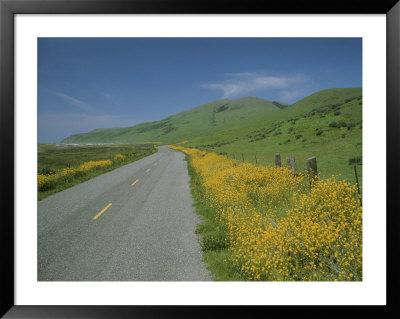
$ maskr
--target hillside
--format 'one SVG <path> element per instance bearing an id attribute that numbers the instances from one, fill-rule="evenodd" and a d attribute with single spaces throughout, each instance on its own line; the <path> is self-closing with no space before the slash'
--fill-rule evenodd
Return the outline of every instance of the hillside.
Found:
<path id="1" fill-rule="evenodd" d="M 269 166 L 274 165 L 274 153 L 280 153 L 284 164 L 287 156 L 295 156 L 299 171 L 305 171 L 305 160 L 313 155 L 317 157 L 319 174 L 324 177 L 340 174 L 340 178 L 354 181 L 354 167 L 349 163 L 362 162 L 362 88 L 337 88 L 317 92 L 291 105 L 249 97 L 233 100 L 220 100 L 205 104 L 169 117 L 163 120 L 149 123 L 144 123 L 128 128 L 100 129 L 84 134 L 77 134 L 63 140 L 64 143 L 113 142 L 159 142 L 165 144 L 171 144 L 186 141 L 185 146 L 198 148 L 219 153 L 225 152 L 229 157 L 256 163 Z M 362 172 L 360 168 L 359 175 L 362 180 Z"/>
<path id="2" fill-rule="evenodd" d="M 282 110 L 244 120 L 240 123 L 233 123 L 188 139 L 187 147 L 195 147 L 219 153 L 226 153 L 230 157 L 254 163 L 257 159 L 258 164 L 274 166 L 274 153 L 281 153 L 282 163 L 286 164 L 286 157 L 295 156 L 299 171 L 305 171 L 305 160 L 312 156 L 317 156 L 319 174 L 324 177 L 338 174 L 340 178 L 354 181 L 354 169 L 352 164 L 362 162 L 362 91 L 359 87 L 355 89 L 333 89 L 321 91 L 307 97 Z M 361 166 L 359 169 L 360 181 L 362 176 Z"/>
<path id="3" fill-rule="evenodd" d="M 189 136 L 196 136 L 198 132 L 211 130 L 216 128 L 226 126 L 232 123 L 249 118 L 266 114 L 274 111 L 278 111 L 286 106 L 286 103 L 265 100 L 254 97 L 248 97 L 235 100 L 224 99 L 208 103 L 168 117 L 159 121 L 144 123 L 130 127 L 122 128 L 97 129 L 87 133 L 73 135 L 61 141 L 63 143 L 103 143 L 107 142 L 130 143 L 153 141 L 157 141 L 163 143 L 172 143 L 177 142 Z"/>

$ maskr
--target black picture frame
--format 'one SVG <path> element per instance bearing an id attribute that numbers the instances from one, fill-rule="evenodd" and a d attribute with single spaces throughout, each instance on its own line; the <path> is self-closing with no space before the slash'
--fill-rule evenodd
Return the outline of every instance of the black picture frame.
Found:
<path id="1" fill-rule="evenodd" d="M 1 69 L 0 74 L 0 139 L 1 160 L 0 179 L 3 184 L 1 212 L 1 281 L 0 314 L 6 318 L 119 318 L 199 317 L 212 316 L 223 318 L 233 314 L 245 317 L 254 313 L 273 316 L 294 315 L 298 317 L 320 315 L 331 317 L 349 317 L 368 315 L 378 318 L 389 318 L 400 317 L 398 305 L 398 292 L 399 277 L 395 272 L 395 250 L 399 240 L 397 226 L 399 207 L 396 197 L 398 192 L 395 184 L 399 178 L 398 165 L 399 160 L 400 110 L 400 2 L 396 0 L 307 0 L 255 1 L 249 0 L 240 2 L 208 0 L 201 1 L 169 0 L 41 0 L 0 0 L 0 41 L 1 45 L 0 56 Z M 387 23 L 387 92 L 386 169 L 387 187 L 386 207 L 387 231 L 387 306 L 382 306 L 230 306 L 43 306 L 17 306 L 14 302 L 14 176 L 15 172 L 14 159 L 14 14 L 38 14 L 47 14 L 148 14 L 282 14 L 385 14 Z"/>

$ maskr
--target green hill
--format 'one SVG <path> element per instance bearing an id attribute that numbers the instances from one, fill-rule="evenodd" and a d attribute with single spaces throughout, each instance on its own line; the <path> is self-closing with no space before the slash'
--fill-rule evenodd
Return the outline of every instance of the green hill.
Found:
<path id="1" fill-rule="evenodd" d="M 114 142 L 125 143 L 148 142 L 159 142 L 163 144 L 169 144 L 187 141 L 185 146 L 199 148 L 219 153 L 223 152 L 234 158 L 264 165 L 274 165 L 274 154 L 280 152 L 283 164 L 287 156 L 295 156 L 299 171 L 305 171 L 305 161 L 308 157 L 316 156 L 320 175 L 324 177 L 340 174 L 343 179 L 354 180 L 354 167 L 348 163 L 360 162 L 362 158 L 362 88 L 337 88 L 317 92 L 291 105 L 280 102 L 265 100 L 253 97 L 248 97 L 235 100 L 220 100 L 208 103 L 168 117 L 160 121 L 145 123 L 126 128 L 98 129 L 88 133 L 74 135 L 64 139 L 62 143 Z"/>
<path id="2" fill-rule="evenodd" d="M 354 181 L 354 170 L 353 163 L 360 163 L 362 159 L 362 91 L 359 87 L 353 89 L 331 89 L 318 92 L 307 97 L 277 112 L 272 112 L 243 120 L 239 123 L 233 122 L 223 127 L 219 127 L 209 132 L 204 132 L 196 137 L 189 137 L 185 146 L 196 147 L 218 153 L 225 153 L 230 157 L 240 160 L 270 166 L 274 166 L 274 153 L 281 153 L 282 164 L 286 164 L 286 157 L 295 156 L 299 171 L 306 171 L 306 159 L 316 155 L 319 174 L 323 177 L 329 177 L 333 175 L 340 175 L 339 178 Z M 359 168 L 360 180 L 362 177 L 361 166 Z"/>
<path id="3" fill-rule="evenodd" d="M 63 143 L 104 143 L 108 142 L 129 143 L 156 141 L 163 143 L 172 143 L 177 142 L 189 136 L 195 136 L 202 131 L 206 131 L 238 121 L 274 111 L 280 110 L 286 104 L 279 102 L 273 102 L 253 97 L 248 97 L 235 100 L 228 100 L 228 99 L 211 102 L 171 116 L 159 121 L 144 123 L 130 127 L 124 128 L 119 128 L 97 129 L 87 133 L 78 134 L 68 137 L 61 141 Z"/>
<path id="4" fill-rule="evenodd" d="M 232 121 L 226 125 L 213 128 L 214 129 L 205 131 L 200 135 L 187 136 L 190 141 L 195 143 L 224 141 L 227 138 L 235 138 L 242 137 L 251 132 L 258 129 L 262 129 L 283 121 L 306 114 L 314 109 L 330 105 L 341 104 L 354 98 L 360 97 L 363 94 L 361 88 L 340 88 L 336 89 L 329 89 L 317 92 L 285 108 L 272 112 L 261 114 L 238 121 Z"/>

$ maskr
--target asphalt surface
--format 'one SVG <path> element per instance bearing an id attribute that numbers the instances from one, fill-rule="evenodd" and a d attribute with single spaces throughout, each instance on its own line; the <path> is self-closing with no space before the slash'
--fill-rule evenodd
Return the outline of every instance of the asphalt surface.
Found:
<path id="1" fill-rule="evenodd" d="M 38 281 L 209 281 L 211 277 L 203 262 L 199 239 L 195 233 L 196 225 L 201 222 L 198 216 L 194 213 L 193 202 L 190 192 L 187 166 L 182 153 L 161 146 L 157 153 L 102 175 L 46 198 L 38 203 Z"/>

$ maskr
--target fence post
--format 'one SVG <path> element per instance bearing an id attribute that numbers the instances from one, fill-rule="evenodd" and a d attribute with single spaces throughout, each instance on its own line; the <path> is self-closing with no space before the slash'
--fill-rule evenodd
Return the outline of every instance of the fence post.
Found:
<path id="1" fill-rule="evenodd" d="M 309 176 L 310 182 L 310 184 L 311 186 L 313 181 L 318 179 L 317 166 L 316 157 L 315 156 L 308 158 L 306 161 L 307 169 Z"/>
<path id="2" fill-rule="evenodd" d="M 295 160 L 295 157 L 293 156 L 291 156 L 287 158 L 287 162 L 292 169 L 293 169 L 294 173 L 297 173 L 297 168 Z"/>
<path id="3" fill-rule="evenodd" d="M 257 158 L 255 153 L 255 162 L 257 166 L 258 164 Z"/>
<path id="4" fill-rule="evenodd" d="M 357 168 L 355 164 L 354 166 L 354 170 L 356 179 L 356 183 L 359 196 L 360 200 L 360 206 L 362 206 L 362 199 L 360 190 L 358 177 Z"/>
<path id="5" fill-rule="evenodd" d="M 281 167 L 281 158 L 279 153 L 276 153 L 275 156 L 275 164 L 277 167 Z"/>

